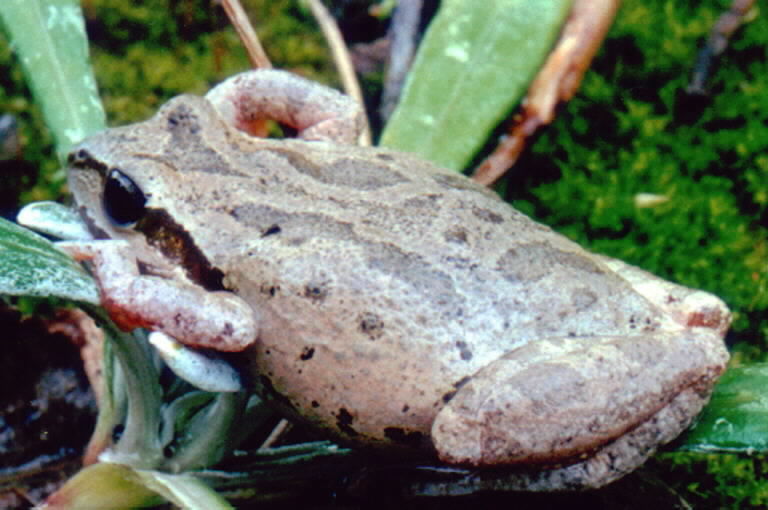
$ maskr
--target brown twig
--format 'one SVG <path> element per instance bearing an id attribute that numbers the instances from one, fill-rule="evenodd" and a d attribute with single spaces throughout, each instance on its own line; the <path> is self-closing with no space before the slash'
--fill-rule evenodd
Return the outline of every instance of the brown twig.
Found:
<path id="1" fill-rule="evenodd" d="M 690 82 L 686 90 L 690 94 L 706 95 L 705 85 L 717 57 L 726 49 L 729 39 L 742 23 L 744 19 L 754 4 L 756 0 L 734 0 L 728 10 L 720 16 L 714 25 L 703 48 L 699 51 Z"/>
<path id="2" fill-rule="evenodd" d="M 255 68 L 272 68 L 271 63 L 264 50 L 239 0 L 219 0 L 236 31 L 246 49 L 251 65 Z"/>
<path id="3" fill-rule="evenodd" d="M 388 63 L 385 78 L 380 110 L 380 114 L 383 120 L 387 120 L 398 103 L 404 82 L 416 51 L 419 33 L 419 25 L 423 4 L 422 0 L 412 0 L 404 2 L 400 2 L 394 11 L 388 36 L 391 41 Z"/>
<path id="4" fill-rule="evenodd" d="M 352 62 L 348 49 L 336 22 L 322 3 L 318 0 L 305 0 L 322 31 L 327 41 L 345 92 L 359 102 L 361 106 L 365 105 L 362 93 Z M 364 129 L 360 136 L 359 145 L 371 145 L 371 135 L 366 115 L 366 121 Z"/>
<path id="5" fill-rule="evenodd" d="M 522 104 L 520 112 L 516 114 L 508 135 L 497 147 L 491 155 L 482 162 L 474 172 L 472 178 L 481 184 L 490 185 L 500 178 L 518 159 L 528 139 L 542 126 L 552 122 L 557 104 L 571 99 L 578 89 L 584 74 L 607 32 L 619 6 L 620 0 L 575 0 L 558 42 L 529 88 L 528 93 Z"/>
<path id="6" fill-rule="evenodd" d="M 286 433 L 290 430 L 291 424 L 287 419 L 281 419 L 273 429 L 269 435 L 260 446 L 259 450 L 270 448 L 279 440 L 282 435 Z"/>

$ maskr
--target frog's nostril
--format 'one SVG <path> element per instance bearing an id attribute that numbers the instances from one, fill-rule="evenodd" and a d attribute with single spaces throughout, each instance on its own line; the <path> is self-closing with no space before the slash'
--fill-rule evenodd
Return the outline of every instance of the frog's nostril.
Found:
<path id="1" fill-rule="evenodd" d="M 83 163 L 93 159 L 91 155 L 87 150 L 83 149 L 79 149 L 69 153 L 67 160 L 69 164 L 78 163 Z"/>

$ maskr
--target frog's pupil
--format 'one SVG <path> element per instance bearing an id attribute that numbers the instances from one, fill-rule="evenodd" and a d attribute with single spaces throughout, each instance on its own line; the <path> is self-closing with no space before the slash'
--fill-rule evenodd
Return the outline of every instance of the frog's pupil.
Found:
<path id="1" fill-rule="evenodd" d="M 144 215 L 145 211 L 146 197 L 139 187 L 126 175 L 118 169 L 111 169 L 108 173 L 104 188 L 103 198 L 105 211 L 111 220 L 118 226 L 128 226 L 136 222 Z"/>

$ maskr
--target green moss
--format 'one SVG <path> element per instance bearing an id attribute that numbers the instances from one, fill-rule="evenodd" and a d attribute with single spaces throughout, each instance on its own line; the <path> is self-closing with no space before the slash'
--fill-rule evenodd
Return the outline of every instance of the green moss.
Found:
<path id="1" fill-rule="evenodd" d="M 727 2 L 709 2 L 696 8 L 667 0 L 625 2 L 606 44 L 586 78 L 581 92 L 537 143 L 519 171 L 522 182 L 514 184 L 516 205 L 593 249 L 644 267 L 652 272 L 690 286 L 706 289 L 722 297 L 735 310 L 732 342 L 765 346 L 765 332 L 768 327 L 768 295 L 765 291 L 768 249 L 766 238 L 768 183 L 768 68 L 765 43 L 768 17 L 758 16 L 739 31 L 709 83 L 712 93 L 709 103 L 699 107 L 684 93 L 699 44 Z M 670 200 L 654 207 L 638 208 L 634 202 L 637 193 L 652 193 L 666 196 Z"/>
<path id="2" fill-rule="evenodd" d="M 222 12 L 214 10 L 219 16 L 211 16 L 210 2 L 203 0 L 180 2 L 165 1 L 139 5 L 129 2 L 97 0 L 90 3 L 89 18 L 89 32 L 93 34 L 92 49 L 95 69 L 111 124 L 121 124 L 150 116 L 168 98 L 183 93 L 203 94 L 215 83 L 250 67 L 245 53 L 233 29 L 229 27 Z M 251 20 L 255 23 L 264 47 L 276 67 L 291 69 L 311 77 L 331 76 L 332 67 L 328 62 L 326 47 L 311 18 L 296 10 L 292 1 L 260 1 L 245 2 Z M 167 11 L 167 18 L 157 15 Z"/>
<path id="3" fill-rule="evenodd" d="M 663 470 L 667 471 L 666 480 L 672 477 L 688 481 L 680 486 L 685 490 L 685 499 L 694 508 L 723 509 L 764 508 L 768 505 L 768 480 L 765 475 L 768 470 L 768 460 L 763 456 L 747 457 L 729 454 L 719 454 L 701 455 L 676 453 L 660 455 L 658 459 L 664 461 Z"/>
<path id="4" fill-rule="evenodd" d="M 56 161 L 51 138 L 42 118 L 41 112 L 30 98 L 21 69 L 15 63 L 11 49 L 0 31 L 0 106 L 0 114 L 12 114 L 16 119 L 21 140 L 24 150 L 23 158 L 31 168 L 39 168 L 40 172 L 36 175 L 25 172 L 19 183 L 8 174 L 0 178 L 4 186 L 13 185 L 20 186 L 16 191 L 22 195 L 19 199 L 20 203 L 36 200 L 46 200 L 58 197 L 61 193 L 63 174 L 57 171 L 58 165 Z M 16 204 L 2 203 L 0 208 L 4 209 L 12 207 Z M 4 189 L 2 194 L 5 198 L 6 193 Z"/>

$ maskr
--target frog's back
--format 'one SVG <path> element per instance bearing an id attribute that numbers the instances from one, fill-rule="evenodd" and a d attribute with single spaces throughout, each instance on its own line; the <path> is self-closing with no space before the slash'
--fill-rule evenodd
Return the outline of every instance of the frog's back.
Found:
<path id="1" fill-rule="evenodd" d="M 259 150 L 259 188 L 253 191 L 251 202 L 234 206 L 228 214 L 260 234 L 244 249 L 246 256 L 272 268 L 283 284 L 307 287 L 306 302 L 316 304 L 333 294 L 349 295 L 375 315 L 394 315 L 393 308 L 426 331 L 450 327 L 462 329 L 463 343 L 470 343 L 476 334 L 478 346 L 495 337 L 500 349 L 505 350 L 545 335 L 577 336 L 620 333 L 652 324 L 654 310 L 635 294 L 629 285 L 576 244 L 510 207 L 491 191 L 456 173 L 432 165 L 410 155 L 375 148 L 365 149 L 314 143 L 266 142 Z"/>
<path id="2" fill-rule="evenodd" d="M 264 325 L 254 356 L 263 386 L 274 389 L 304 416 L 323 426 L 331 413 L 339 430 L 349 438 L 359 434 L 384 441 L 422 442 L 436 412 L 464 380 L 499 356 L 539 337 L 620 334 L 636 327 L 653 327 L 657 312 L 620 279 L 576 245 L 516 211 L 490 191 L 464 177 L 401 153 L 294 141 L 264 141 L 251 151 L 234 151 L 232 166 L 253 169 L 251 201 L 228 205 L 224 188 L 219 210 L 256 233 L 227 272 L 240 284 L 236 291 L 261 309 Z M 361 385 L 380 388 L 387 398 L 371 401 L 371 393 L 357 391 Z M 232 260 L 231 253 L 221 254 L 222 264 Z M 396 430 L 386 425 L 398 417 Z M 243 185 L 234 176 L 232 187 Z"/>

